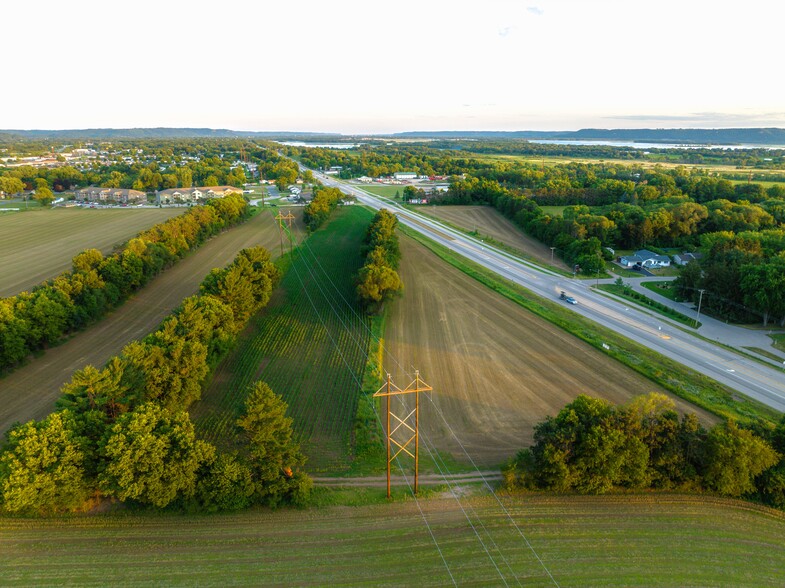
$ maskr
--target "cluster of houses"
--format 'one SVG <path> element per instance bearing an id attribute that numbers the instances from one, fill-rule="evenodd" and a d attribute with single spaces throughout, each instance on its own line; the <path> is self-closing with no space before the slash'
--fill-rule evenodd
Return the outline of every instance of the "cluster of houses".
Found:
<path id="1" fill-rule="evenodd" d="M 635 252 L 631 255 L 618 257 L 616 262 L 623 267 L 629 269 L 639 269 L 643 268 L 650 269 L 657 269 L 669 267 L 672 262 L 678 265 L 684 265 L 700 257 L 700 253 L 683 253 L 674 256 L 672 261 L 669 256 L 665 255 L 657 254 L 648 250 L 643 249 Z"/>

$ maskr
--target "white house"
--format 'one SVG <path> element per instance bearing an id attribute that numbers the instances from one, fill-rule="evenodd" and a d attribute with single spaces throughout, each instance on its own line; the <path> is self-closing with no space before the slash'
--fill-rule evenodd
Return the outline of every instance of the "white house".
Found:
<path id="1" fill-rule="evenodd" d="M 661 268 L 670 266 L 671 262 L 670 258 L 665 255 L 659 255 L 647 250 L 640 250 L 629 256 L 623 256 L 619 258 L 619 262 L 622 267 L 631 268 L 637 265 L 642 267 L 651 268 Z"/>
<path id="2" fill-rule="evenodd" d="M 701 258 L 702 256 L 699 252 L 693 253 L 685 252 L 680 254 L 675 255 L 673 259 L 674 263 L 682 266 L 686 265 L 690 262 Z"/>

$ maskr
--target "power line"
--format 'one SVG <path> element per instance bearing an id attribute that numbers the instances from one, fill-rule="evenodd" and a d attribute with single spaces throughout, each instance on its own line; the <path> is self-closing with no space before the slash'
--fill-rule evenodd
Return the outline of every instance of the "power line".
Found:
<path id="1" fill-rule="evenodd" d="M 469 454 L 465 447 L 455 433 L 441 410 L 429 395 L 425 394 L 436 409 L 438 414 L 469 460 L 483 481 L 484 484 L 493 495 L 499 505 L 507 518 L 511 521 L 518 533 L 524 541 L 548 576 L 555 585 L 559 586 L 547 567 L 500 499 Z M 342 300 L 345 305 L 354 314 L 356 318 L 360 318 L 361 323 L 369 333 L 372 339 L 375 339 L 384 350 L 383 342 L 375 336 L 365 320 L 358 316 L 352 305 L 346 300 L 341 292 L 334 283 L 319 261 L 309 244 L 307 239 L 303 239 L 306 248 L 334 291 Z M 507 583 L 498 566 L 480 537 L 459 499 L 452 490 L 452 486 L 445 476 L 450 473 L 442 459 L 442 463 L 447 471 L 446 475 L 436 460 L 430 447 L 432 444 L 428 442 L 426 448 L 445 481 L 451 489 L 454 496 L 465 516 L 474 530 L 477 537 L 503 581 L 506 585 Z M 346 328 L 345 324 L 322 288 L 319 282 L 314 275 L 309 265 L 306 263 L 305 265 L 314 280 L 314 282 L 328 301 L 332 310 Z M 387 354 L 398 367 L 406 374 L 407 371 L 392 353 L 387 352 Z M 361 343 L 355 339 L 351 329 L 346 329 L 351 339 L 362 349 Z M 338 350 L 344 362 L 349 367 L 343 355 L 331 335 L 330 336 L 331 340 Z M 375 415 L 381 427 L 381 420 L 376 409 L 375 405 L 372 405 Z M 497 545 L 496 548 L 509 568 L 509 564 Z M 404 477 L 411 492 L 411 487 L 404 473 Z M 403 472 L 402 467 L 399 460 L 396 460 L 401 471 Z M 483 528 L 492 540 L 489 532 L 485 528 L 483 523 Z M 511 568 L 510 569 L 517 581 L 520 583 Z M 481 518 L 477 516 L 478 519 L 482 525 Z M 357 380 L 352 371 L 352 376 Z M 361 382 L 357 383 L 361 388 Z M 367 347 L 363 350 L 367 352 Z"/>

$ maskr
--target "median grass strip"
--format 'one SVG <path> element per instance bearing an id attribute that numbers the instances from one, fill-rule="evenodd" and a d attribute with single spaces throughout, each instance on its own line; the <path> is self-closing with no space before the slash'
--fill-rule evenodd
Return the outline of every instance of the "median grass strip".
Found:
<path id="1" fill-rule="evenodd" d="M 456 254 L 405 226 L 400 226 L 402 232 L 426 246 L 442 259 L 495 291 L 596 348 L 601 350 L 676 395 L 723 418 L 732 418 L 744 422 L 763 420 L 773 423 L 781 417 L 778 412 L 715 381 L 589 320 L 567 311 L 557 304 L 537 296 L 526 289 Z"/>
<path id="2" fill-rule="evenodd" d="M 701 327 L 699 322 L 696 327 L 695 320 L 683 314 L 672 308 L 647 297 L 640 293 L 632 289 L 629 285 L 607 284 L 601 284 L 596 286 L 599 290 L 610 293 L 627 301 L 635 305 L 645 308 L 665 317 L 692 328 Z"/>

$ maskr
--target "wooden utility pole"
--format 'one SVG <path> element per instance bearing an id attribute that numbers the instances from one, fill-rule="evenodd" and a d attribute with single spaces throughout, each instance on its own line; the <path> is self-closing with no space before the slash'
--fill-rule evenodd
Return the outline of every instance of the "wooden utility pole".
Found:
<path id="1" fill-rule="evenodd" d="M 414 458 L 415 463 L 414 482 L 414 493 L 417 494 L 419 486 L 418 472 L 419 468 L 419 393 L 432 390 L 433 389 L 419 378 L 419 371 L 415 371 L 415 379 L 405 389 L 401 389 L 394 384 L 389 373 L 387 375 L 387 381 L 374 395 L 374 397 L 386 397 L 386 432 L 387 440 L 386 444 L 387 460 L 387 497 L 391 499 L 391 462 L 403 452 Z M 415 408 L 402 418 L 391 411 L 391 398 L 395 396 L 415 393 Z M 393 437 L 398 430 L 409 431 L 408 438 L 402 439 L 400 442 Z M 391 430 L 391 417 L 397 421 L 395 428 Z M 392 445 L 396 445 L 397 451 L 391 456 Z M 414 440 L 414 453 L 408 448 Z M 410 423 L 410 419 L 414 415 L 414 428 Z"/>
<path id="2" fill-rule="evenodd" d="M 291 224 L 295 217 L 293 216 L 289 210 L 285 216 L 279 211 L 277 217 L 276 215 L 275 220 L 278 220 L 280 237 L 281 255 L 283 255 L 283 222 L 286 221 L 288 226 L 291 230 Z M 290 253 L 292 248 L 291 241 L 291 234 L 290 237 Z"/>

